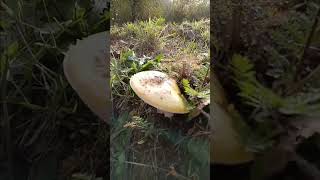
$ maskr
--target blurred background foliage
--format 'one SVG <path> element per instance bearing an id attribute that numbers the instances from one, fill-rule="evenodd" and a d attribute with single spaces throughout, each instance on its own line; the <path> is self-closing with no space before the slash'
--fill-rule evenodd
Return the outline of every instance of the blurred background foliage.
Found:
<path id="1" fill-rule="evenodd" d="M 256 158 L 250 170 L 251 179 L 265 180 L 288 179 L 320 179 L 319 153 L 320 122 L 319 118 L 320 66 L 319 62 L 320 54 L 319 46 L 320 28 L 319 20 L 320 14 L 320 0 L 269 1 L 259 0 L 215 0 L 212 6 L 212 22 L 213 26 L 211 36 L 213 47 L 214 72 L 220 80 L 233 107 L 230 111 L 236 122 L 247 124 L 248 129 L 239 126 L 239 131 L 246 142 L 247 149 L 256 153 Z M 250 177 L 242 177 L 246 180 Z M 276 166 L 274 162 L 279 162 Z"/>
<path id="2" fill-rule="evenodd" d="M 92 34 L 110 29 L 110 13 L 107 1 L 79 0 L 72 0 L 68 1 L 58 0 L 2 0 L 0 4 L 0 37 L 1 43 L 0 80 L 1 84 L 0 89 L 1 93 L 0 100 L 1 113 L 0 130 L 1 135 L 0 148 L 0 180 L 24 180 L 28 179 L 37 180 L 76 179 L 94 179 L 108 176 L 108 149 L 109 138 L 107 125 L 102 124 L 97 117 L 92 114 L 69 85 L 64 76 L 62 66 L 64 53 L 70 45 L 80 39 Z"/>
<path id="3" fill-rule="evenodd" d="M 137 20 L 147 20 L 150 18 L 157 18 L 162 17 L 169 21 L 177 22 L 181 22 L 185 20 L 198 20 L 206 18 L 210 19 L 210 13 L 209 0 L 111 0 L 111 5 L 112 23 L 119 24 Z"/>
<path id="4" fill-rule="evenodd" d="M 77 40 L 98 32 L 110 30 L 110 22 L 119 24 L 136 20 L 146 20 L 153 17 L 162 17 L 169 21 L 195 20 L 209 17 L 209 0 L 192 1 L 188 0 L 159 1 L 153 0 L 111 0 L 68 0 L 1 0 L 0 5 L 0 49 L 1 53 L 0 70 L 0 101 L 1 111 L 0 132 L 1 136 L 0 147 L 0 180 L 23 180 L 30 179 L 34 180 L 79 179 L 100 179 L 108 177 L 109 172 L 109 127 L 99 121 L 79 98 L 64 77 L 62 66 L 65 51 Z"/>

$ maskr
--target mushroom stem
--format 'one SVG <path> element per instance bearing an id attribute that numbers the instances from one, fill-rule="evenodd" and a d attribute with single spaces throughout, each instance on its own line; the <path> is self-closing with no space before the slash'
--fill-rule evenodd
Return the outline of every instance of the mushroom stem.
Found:
<path id="1" fill-rule="evenodd" d="M 171 119 L 172 118 L 174 114 L 169 112 L 163 111 L 159 109 L 157 109 L 157 113 L 164 114 L 164 116 L 170 118 Z"/>

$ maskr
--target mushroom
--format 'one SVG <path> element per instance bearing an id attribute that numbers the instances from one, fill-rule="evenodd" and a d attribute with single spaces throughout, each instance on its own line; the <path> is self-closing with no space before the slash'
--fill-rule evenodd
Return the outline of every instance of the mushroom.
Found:
<path id="1" fill-rule="evenodd" d="M 173 115 L 173 113 L 180 114 L 184 114 L 189 112 L 187 107 L 186 100 L 181 93 L 179 88 L 175 80 L 171 78 L 166 74 L 162 72 L 158 71 L 143 71 L 133 75 L 130 79 L 130 85 L 137 96 L 141 98 L 145 102 L 153 107 L 157 108 L 159 113 L 164 113 L 165 117 L 171 118 Z"/>
<path id="2" fill-rule="evenodd" d="M 213 92 L 213 100 L 211 104 L 212 116 L 209 121 L 209 125 L 212 131 L 212 139 L 210 143 L 211 147 L 210 160 L 213 163 L 229 165 L 234 165 L 249 162 L 253 160 L 253 153 L 246 150 L 246 148 L 239 139 L 239 135 L 233 127 L 233 120 L 228 113 L 225 107 L 227 107 L 228 103 L 221 85 L 213 73 L 211 76 L 213 79 L 213 88 L 212 86 Z"/>
<path id="3" fill-rule="evenodd" d="M 106 31 L 90 36 L 82 40 L 78 40 L 76 44 L 71 46 L 66 54 L 63 63 L 63 67 L 66 78 L 72 87 L 84 102 L 98 117 L 107 122 L 110 122 L 108 116 L 108 107 L 111 107 L 109 82 L 107 71 L 109 64 L 105 51 L 109 49 L 109 35 Z M 212 112 L 211 114 L 213 118 L 210 117 L 209 124 L 213 132 L 213 137 L 211 143 L 211 162 L 230 165 L 248 162 L 253 159 L 253 153 L 247 151 L 244 145 L 239 140 L 237 136 L 239 136 L 232 126 L 232 119 L 226 109 L 228 103 L 223 92 L 224 92 L 217 78 L 212 74 L 213 81 L 212 85 L 213 95 L 213 99 L 211 108 Z M 146 103 L 158 109 L 158 111 L 164 112 L 166 117 L 172 117 L 173 113 L 182 114 L 189 112 L 186 102 L 179 89 L 175 80 L 171 79 L 167 74 L 157 71 L 143 71 L 132 76 L 130 80 L 130 85 L 135 93 Z"/>
<path id="4" fill-rule="evenodd" d="M 110 95 L 110 89 L 107 76 L 107 69 L 109 66 L 108 56 L 106 54 L 106 50 L 108 50 L 109 42 L 109 34 L 105 31 L 87 37 L 81 40 L 77 40 L 76 44 L 70 46 L 68 51 L 65 53 L 65 57 L 63 63 L 63 68 L 65 76 L 69 83 L 72 87 L 77 93 L 82 100 L 98 117 L 107 122 L 109 118 L 108 117 L 108 107 L 111 106 L 107 103 L 111 103 L 109 93 Z"/>

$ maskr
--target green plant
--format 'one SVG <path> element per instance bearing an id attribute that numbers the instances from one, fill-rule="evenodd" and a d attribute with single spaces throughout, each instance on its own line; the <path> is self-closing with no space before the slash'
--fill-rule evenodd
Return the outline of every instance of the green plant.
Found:
<path id="1" fill-rule="evenodd" d="M 181 171 L 189 177 L 193 177 L 197 179 L 208 177 L 209 159 L 209 148 L 207 140 L 184 135 L 180 132 L 176 132 L 168 129 L 160 129 L 154 126 L 156 125 L 149 119 L 144 119 L 138 116 L 132 115 L 125 113 L 117 118 L 119 119 L 113 121 L 111 139 L 112 155 L 111 155 L 113 164 L 111 170 L 113 178 L 121 179 L 125 179 L 132 173 L 137 173 L 133 170 L 140 166 L 154 168 L 168 173 L 170 170 L 159 168 L 155 165 L 150 164 L 150 162 L 140 162 L 145 157 L 137 157 L 133 159 L 131 156 L 135 147 L 131 144 L 144 145 L 142 144 L 156 143 L 161 139 L 165 140 L 177 147 L 174 150 L 187 155 L 191 158 L 185 158 L 183 166 L 179 170 Z M 177 178 L 185 179 L 184 175 L 177 174 Z M 145 156 L 154 155 L 148 152 Z M 154 160 L 154 164 L 162 159 Z M 140 134 L 141 131 L 142 137 Z"/>
<path id="2" fill-rule="evenodd" d="M 253 70 L 254 66 L 250 62 L 248 58 L 239 55 L 235 55 L 232 60 L 231 64 L 232 66 L 231 68 L 234 74 L 234 79 L 239 89 L 238 95 L 242 97 L 243 103 L 247 104 L 254 109 L 254 113 L 251 114 L 250 119 L 254 119 L 258 124 L 262 128 L 256 131 L 250 130 L 244 130 L 247 132 L 253 132 L 257 134 L 264 132 L 268 132 L 270 133 L 261 136 L 271 140 L 275 137 L 270 135 L 273 130 L 268 128 L 268 124 L 272 125 L 274 116 L 280 117 L 284 117 L 290 115 L 292 119 L 298 116 L 319 117 L 320 108 L 320 103 L 319 99 L 318 91 L 306 93 L 301 93 L 291 96 L 283 96 L 276 94 L 273 90 L 266 87 L 261 84 L 257 80 L 255 76 L 256 72 Z M 241 115 L 234 114 L 235 118 L 243 122 Z M 251 139 L 249 135 L 245 135 L 245 138 Z M 258 142 L 258 140 L 256 139 L 251 142 Z M 290 124 L 290 119 L 286 118 Z"/>
<path id="3" fill-rule="evenodd" d="M 130 77 L 137 72 L 148 70 L 158 70 L 169 74 L 169 76 L 177 80 L 181 90 L 184 90 L 181 77 L 191 71 L 191 76 L 185 78 L 189 85 L 188 87 L 200 93 L 196 96 L 190 96 L 183 92 L 188 97 L 188 101 L 197 104 L 202 103 L 208 105 L 209 95 L 209 59 L 207 55 L 208 48 L 201 37 L 192 41 L 179 34 L 179 28 L 187 28 L 178 23 L 170 23 L 161 18 L 155 19 L 151 19 L 148 21 L 140 21 L 128 23 L 118 26 L 113 26 L 111 31 L 112 39 L 111 79 L 112 91 L 112 99 L 118 115 L 124 112 L 130 111 L 130 117 L 127 122 L 122 128 L 132 130 L 131 139 L 124 156 L 123 151 L 119 150 L 114 160 L 118 163 L 122 162 L 126 165 L 121 166 L 121 172 L 126 171 L 126 176 L 132 179 L 140 179 L 148 176 L 152 177 L 174 179 L 206 179 L 208 176 L 209 161 L 208 152 L 208 146 L 206 137 L 199 137 L 187 134 L 173 124 L 175 121 L 169 122 L 163 119 L 162 115 L 155 112 L 156 109 L 149 106 L 142 102 L 132 91 L 129 84 Z M 160 37 L 161 44 L 165 45 L 161 49 L 152 43 L 144 47 L 150 46 L 148 52 L 143 49 L 141 45 L 149 36 Z M 208 32 L 209 25 L 206 20 L 195 25 L 195 31 L 200 37 L 202 33 Z M 206 119 L 201 116 L 193 114 L 188 123 L 201 123 L 201 125 L 206 123 Z M 183 69 L 182 65 L 183 57 L 192 64 L 189 68 Z M 192 53 L 184 51 L 190 43 L 193 43 Z M 186 24 L 191 24 L 191 22 L 186 22 Z"/>
<path id="4" fill-rule="evenodd" d="M 78 39 L 97 32 L 108 30 L 107 24 L 109 20 L 109 11 L 99 12 L 93 7 L 92 1 L 67 1 L 31 1 L 17 0 L 15 1 L 1 1 L 0 7 L 1 21 L 0 25 L 1 37 L 1 58 L 0 67 L 2 96 L 0 102 L 1 106 L 7 107 L 2 114 L 7 114 L 10 119 L 8 126 L 1 126 L 1 132 L 10 132 L 2 135 L 8 138 L 6 143 L 11 157 L 22 157 L 18 159 L 9 158 L 7 162 L 1 160 L 0 164 L 14 168 L 9 172 L 8 177 L 1 172 L 0 176 L 6 179 L 13 177 L 17 179 L 52 179 L 57 178 L 56 172 L 61 170 L 63 178 L 70 178 L 74 172 L 65 172 L 68 167 L 61 167 L 56 165 L 76 157 L 76 152 L 71 150 L 78 148 L 80 152 L 77 158 L 83 161 L 92 161 L 96 165 L 90 165 L 86 163 L 73 163 L 73 167 L 87 172 L 92 171 L 98 166 L 106 168 L 103 162 L 94 158 L 98 155 L 106 162 L 108 158 L 99 152 L 107 152 L 106 136 L 101 135 L 107 132 L 106 128 L 99 129 L 96 127 L 104 127 L 101 124 L 97 125 L 96 118 L 86 107 L 77 96 L 65 79 L 61 68 L 64 52 L 70 44 Z M 90 144 L 95 148 L 89 149 L 94 155 L 84 152 L 85 146 Z M 12 173 L 21 168 L 21 173 Z"/>
<path id="5" fill-rule="evenodd" d="M 254 67 L 247 58 L 237 55 L 235 55 L 232 62 L 232 67 L 234 74 L 235 81 L 240 90 L 239 95 L 246 100 L 246 103 L 256 108 L 263 109 L 276 110 L 282 113 L 289 115 L 295 114 L 298 115 L 302 115 L 315 116 L 319 114 L 319 95 L 316 95 L 318 91 L 311 93 L 300 93 L 293 96 L 288 96 L 284 97 L 277 94 L 273 92 L 273 90 L 265 87 L 256 80 L 255 75 L 253 68 Z"/>
<path id="6" fill-rule="evenodd" d="M 111 146 L 111 162 L 113 162 L 111 168 L 111 176 L 112 178 L 121 179 L 125 179 L 127 173 L 126 172 L 126 166 L 125 162 L 127 158 L 128 154 L 128 146 L 129 146 L 132 134 L 132 129 L 128 128 L 125 128 L 124 125 L 129 122 L 130 117 L 128 113 L 124 113 L 124 114 L 117 118 L 117 119 L 113 118 L 111 133 L 110 138 Z"/>
<path id="7" fill-rule="evenodd" d="M 153 58 L 149 57 L 145 57 L 139 58 L 136 56 L 134 51 L 130 50 L 122 53 L 121 54 L 119 59 L 112 59 L 111 62 L 110 72 L 111 76 L 110 82 L 112 90 L 113 100 L 117 102 L 116 106 L 119 108 L 121 107 L 128 106 L 132 102 L 138 99 L 134 94 L 129 84 L 130 77 L 134 74 L 139 72 L 153 69 L 157 69 L 164 55 L 160 54 Z"/>

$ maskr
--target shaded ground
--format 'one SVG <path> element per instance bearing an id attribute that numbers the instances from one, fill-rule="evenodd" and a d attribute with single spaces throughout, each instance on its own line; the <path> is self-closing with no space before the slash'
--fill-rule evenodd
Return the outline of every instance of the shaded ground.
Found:
<path id="1" fill-rule="evenodd" d="M 287 178 L 298 179 L 319 179 L 319 157 L 315 155 L 310 159 L 305 155 L 315 151 L 319 153 L 317 135 L 320 129 L 318 120 L 319 116 L 319 81 L 318 70 L 320 54 L 319 47 L 319 24 L 314 20 L 319 17 L 319 1 L 253 1 L 242 1 L 242 4 L 234 4 L 230 1 L 216 1 L 213 5 L 213 32 L 215 40 L 214 47 L 214 70 L 225 88 L 229 99 L 241 113 L 242 117 L 241 121 L 245 121 L 251 129 L 247 147 L 259 155 L 254 164 L 251 168 L 253 179 L 283 179 Z M 310 138 L 314 139 L 307 149 L 304 142 Z"/>
<path id="2" fill-rule="evenodd" d="M 105 31 L 109 20 L 107 10 L 103 13 L 103 6 L 98 8 L 90 1 L 83 1 L 76 3 L 72 1 L 20 1 L 1 1 L 0 13 L 1 17 L 0 29 L 1 45 L 0 80 L 1 84 L 1 95 L 0 100 L 1 114 L 0 131 L 1 135 L 0 148 L 0 179 L 9 180 L 13 177 L 17 180 L 30 179 L 34 180 L 53 179 L 92 179 L 101 179 L 109 176 L 109 145 L 109 133 L 108 126 L 102 123 L 85 105 L 79 98 L 75 91 L 70 87 L 63 74 L 62 65 L 64 54 L 70 44 L 81 38 L 98 32 Z"/>

